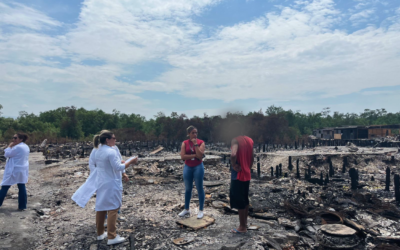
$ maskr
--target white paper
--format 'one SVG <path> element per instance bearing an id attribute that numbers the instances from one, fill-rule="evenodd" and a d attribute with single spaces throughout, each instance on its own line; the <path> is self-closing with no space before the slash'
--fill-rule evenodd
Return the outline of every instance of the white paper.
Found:
<path id="1" fill-rule="evenodd" d="M 134 156 L 125 161 L 126 162 L 128 162 L 136 158 L 139 158 L 136 156 Z"/>

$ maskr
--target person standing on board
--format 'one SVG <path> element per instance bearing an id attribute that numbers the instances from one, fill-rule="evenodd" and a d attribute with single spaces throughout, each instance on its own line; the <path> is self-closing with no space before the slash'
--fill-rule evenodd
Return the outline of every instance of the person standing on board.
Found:
<path id="1" fill-rule="evenodd" d="M 199 199 L 199 211 L 196 218 L 201 219 L 204 215 L 203 210 L 204 206 L 205 196 L 203 185 L 204 171 L 204 167 L 202 159 L 205 151 L 205 142 L 197 138 L 198 134 L 197 128 L 190 126 L 187 128 L 187 132 L 189 139 L 184 141 L 181 146 L 181 159 L 185 161 L 183 172 L 183 176 L 185 185 L 185 207 L 183 211 L 178 215 L 181 217 L 185 216 L 186 214 L 190 214 L 190 202 L 192 194 L 193 184 L 194 179 L 197 190 Z"/>
<path id="2" fill-rule="evenodd" d="M 240 123 L 235 122 L 230 125 L 229 130 L 232 139 L 231 142 L 231 174 L 230 197 L 230 207 L 238 209 L 239 219 L 240 224 L 239 227 L 231 230 L 232 233 L 247 233 L 247 221 L 249 206 L 249 200 L 248 196 L 251 177 L 251 168 L 254 162 L 253 145 L 253 141 L 250 137 L 243 135 L 243 129 Z"/>
<path id="3" fill-rule="evenodd" d="M 13 140 L 5 150 L 5 156 L 7 160 L 1 185 L 0 196 L 0 206 L 2 206 L 4 200 L 10 187 L 15 184 L 17 184 L 19 190 L 18 197 L 18 208 L 21 212 L 27 208 L 27 194 L 25 185 L 28 181 L 29 169 L 29 157 L 30 149 L 25 143 L 28 138 L 28 136 L 22 133 L 18 133 L 13 136 Z"/>

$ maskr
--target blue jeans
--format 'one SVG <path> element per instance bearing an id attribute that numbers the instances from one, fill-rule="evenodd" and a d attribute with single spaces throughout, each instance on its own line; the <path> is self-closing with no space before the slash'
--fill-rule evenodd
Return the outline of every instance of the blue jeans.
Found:
<path id="1" fill-rule="evenodd" d="M 190 167 L 185 164 L 183 172 L 183 176 L 185 185 L 185 209 L 189 210 L 189 206 L 192 194 L 193 185 L 193 181 L 194 179 L 195 183 L 198 193 L 199 201 L 199 210 L 203 210 L 205 198 L 205 193 L 203 188 L 204 168 L 203 162 L 195 167 Z"/>
<path id="2" fill-rule="evenodd" d="M 27 194 L 25 184 L 17 184 L 19 190 L 18 197 L 18 208 L 22 210 L 22 209 L 26 209 L 27 205 Z M 1 207 L 6 196 L 8 191 L 11 186 L 2 186 L 0 192 L 0 205 Z"/>

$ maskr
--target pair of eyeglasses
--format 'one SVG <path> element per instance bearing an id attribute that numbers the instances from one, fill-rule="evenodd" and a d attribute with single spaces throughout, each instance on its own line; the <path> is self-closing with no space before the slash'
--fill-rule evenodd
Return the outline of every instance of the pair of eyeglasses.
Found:
<path id="1" fill-rule="evenodd" d="M 18 139 L 18 137 L 13 137 L 14 140 Z"/>

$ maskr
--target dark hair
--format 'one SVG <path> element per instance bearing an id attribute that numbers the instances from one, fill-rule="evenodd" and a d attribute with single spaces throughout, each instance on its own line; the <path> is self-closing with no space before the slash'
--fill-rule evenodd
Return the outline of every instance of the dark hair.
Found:
<path id="1" fill-rule="evenodd" d="M 190 134 L 194 129 L 198 129 L 197 128 L 191 125 L 185 130 L 187 130 L 187 134 Z"/>
<path id="2" fill-rule="evenodd" d="M 99 143 L 104 144 L 106 143 L 106 139 L 111 139 L 113 135 L 113 133 L 111 131 L 107 130 L 101 130 L 100 133 L 94 136 L 94 141 L 93 139 L 94 147 L 97 148 L 98 148 Z"/>
<path id="3" fill-rule="evenodd" d="M 16 133 L 18 138 L 21 139 L 22 139 L 23 143 L 24 142 L 28 140 L 28 136 L 24 133 Z"/>

